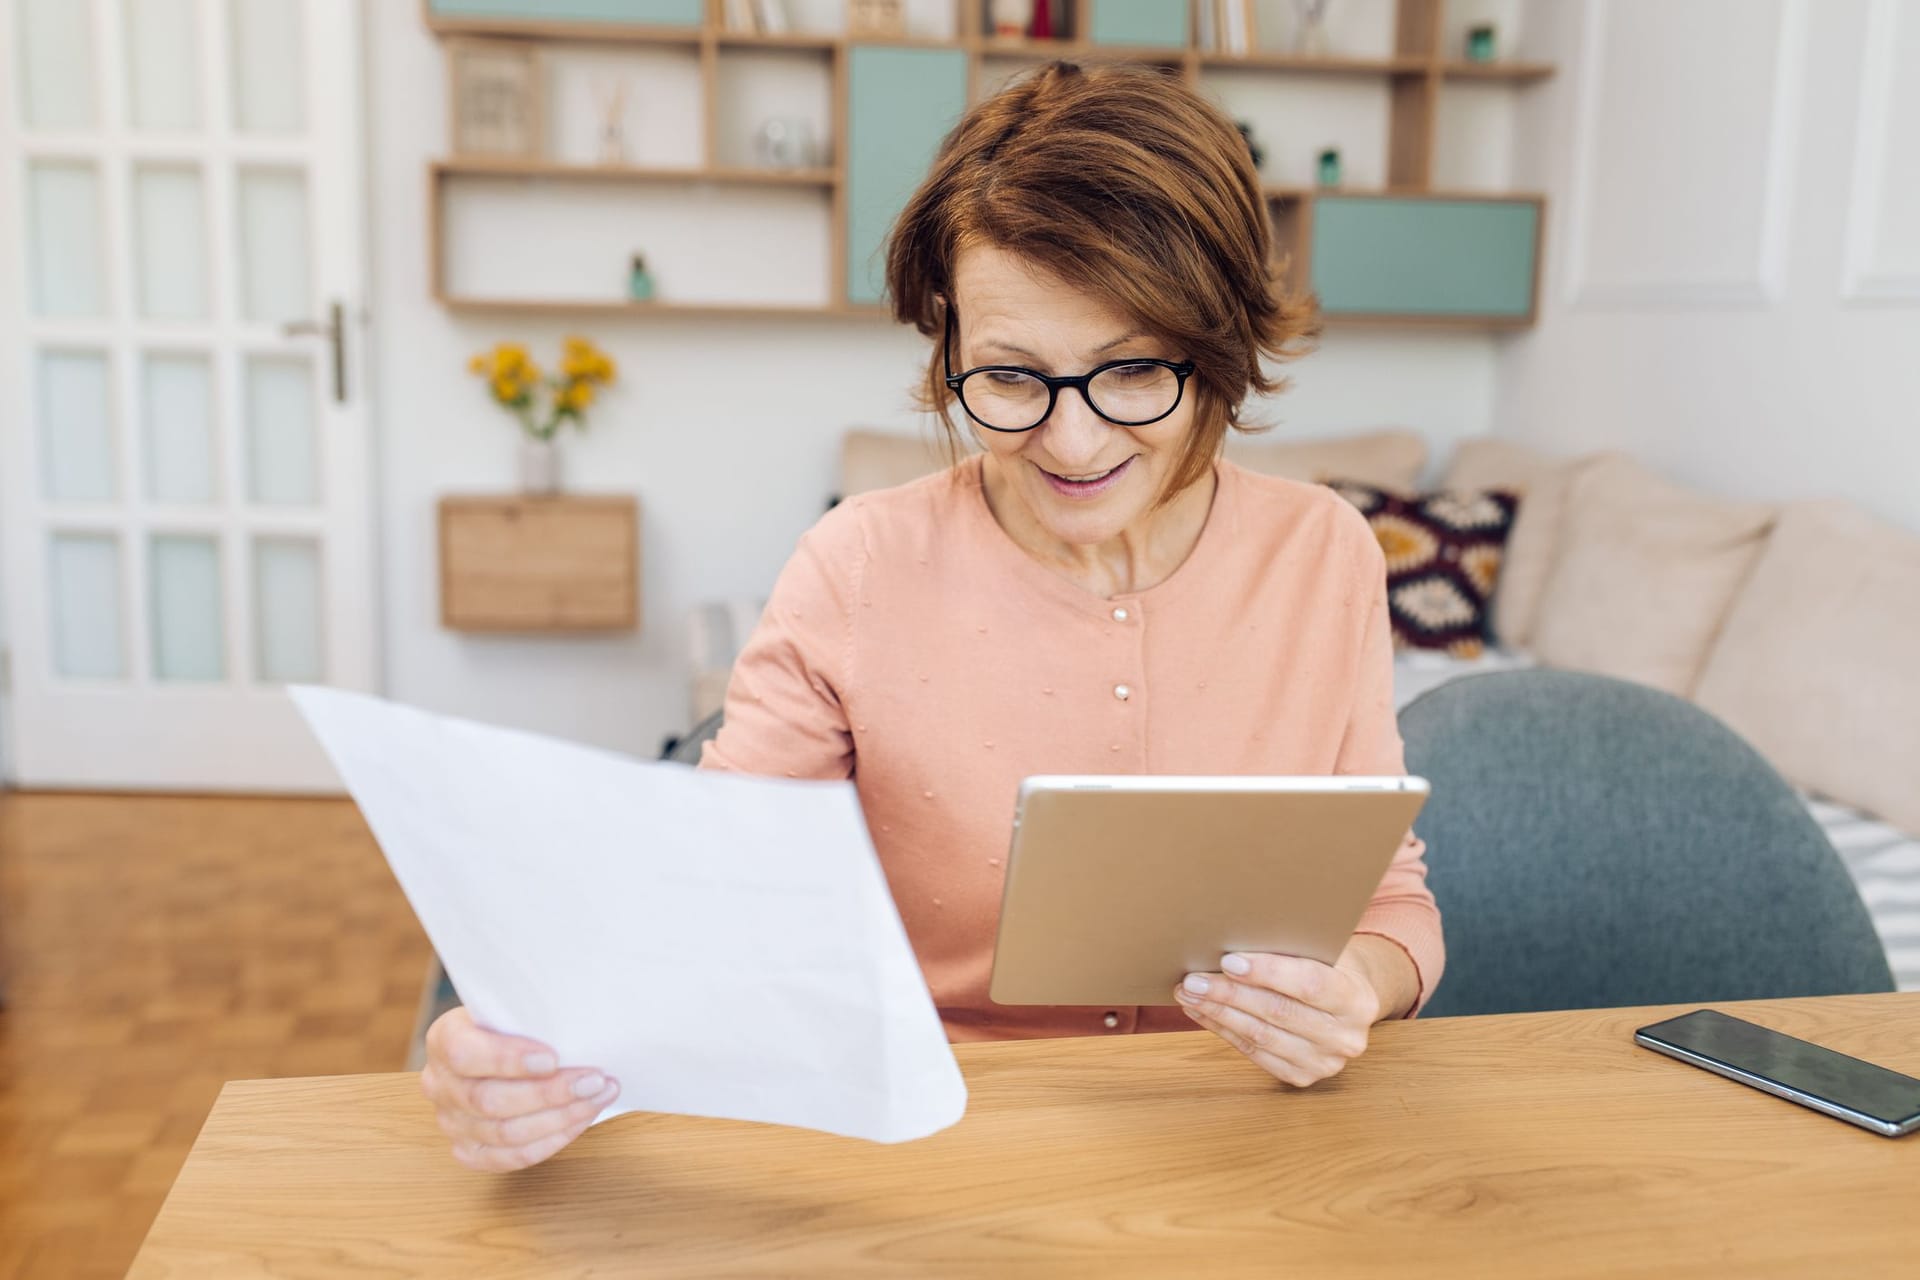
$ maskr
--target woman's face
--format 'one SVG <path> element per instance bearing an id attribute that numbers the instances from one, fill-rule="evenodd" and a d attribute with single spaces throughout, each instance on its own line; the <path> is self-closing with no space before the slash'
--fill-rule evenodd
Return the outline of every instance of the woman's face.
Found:
<path id="1" fill-rule="evenodd" d="M 1062 388 L 1048 417 L 1035 429 L 1014 435 L 973 425 L 1008 493 L 1050 535 L 1072 545 L 1100 545 L 1141 526 L 1185 450 L 1194 421 L 1190 386 L 1171 415 L 1141 428 L 1117 427 L 1098 416 L 1075 390 Z M 988 244 L 962 249 L 954 273 L 955 334 L 951 365 L 956 373 L 984 365 L 1013 365 L 1056 376 L 1079 374 L 1125 356 L 1180 360 L 1186 353 L 1171 351 L 1106 302 L 1082 292 L 1028 261 Z"/>

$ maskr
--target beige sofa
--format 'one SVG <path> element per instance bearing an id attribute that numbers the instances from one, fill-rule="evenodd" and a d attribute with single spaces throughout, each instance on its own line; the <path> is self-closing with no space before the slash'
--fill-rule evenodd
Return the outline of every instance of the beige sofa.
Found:
<path id="1" fill-rule="evenodd" d="M 1739 730 L 1797 786 L 1879 816 L 1908 832 L 1920 832 L 1920 661 L 1920 537 L 1842 502 L 1756 503 L 1716 497 L 1684 487 L 1615 452 L 1559 459 L 1508 441 L 1484 437 L 1465 441 L 1451 454 L 1436 487 L 1459 490 L 1505 488 L 1523 496 L 1493 603 L 1498 645 L 1530 662 L 1633 679 L 1695 701 Z M 1290 441 L 1273 435 L 1232 441 L 1227 455 L 1252 469 L 1310 482 L 1344 478 L 1406 493 L 1418 489 L 1430 463 L 1426 441 L 1415 431 L 1380 430 L 1335 438 Z M 841 497 L 905 482 L 945 465 L 944 452 L 929 439 L 887 432 L 851 431 L 842 442 Z M 752 625 L 755 607 L 749 603 L 703 609 L 694 620 L 694 723 L 721 705 L 730 660 Z"/>

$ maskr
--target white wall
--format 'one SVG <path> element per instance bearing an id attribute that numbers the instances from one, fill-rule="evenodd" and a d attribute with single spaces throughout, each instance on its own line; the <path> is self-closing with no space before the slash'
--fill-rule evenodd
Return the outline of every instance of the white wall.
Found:
<path id="1" fill-rule="evenodd" d="M 10 691 L 6 685 L 10 677 L 10 658 L 4 665 L 0 665 L 0 788 L 8 785 L 12 778 L 10 739 L 12 733 Z M 8 629 L 5 605 L 6 595 L 4 581 L 0 581 L 0 654 L 9 654 Z"/>
<path id="2" fill-rule="evenodd" d="M 1551 193 L 1548 274 L 1541 326 L 1504 347 L 1498 362 L 1496 433 L 1553 450 L 1625 449 L 1674 476 L 1714 491 L 1774 499 L 1839 494 L 1920 531 L 1920 77 L 1920 2 L 1890 0 L 1589 0 L 1582 4 L 1530 5 L 1535 47 L 1564 68 L 1516 121 L 1516 179 Z"/>
<path id="3" fill-rule="evenodd" d="M 703 598 L 764 594 L 800 532 L 818 516 L 833 486 L 837 438 L 850 425 L 915 428 L 906 393 L 923 351 L 918 336 L 877 323 L 836 320 L 761 322 L 644 318 L 584 325 L 621 363 L 621 383 L 595 412 L 588 435 L 566 440 L 568 481 L 577 488 L 638 491 L 643 509 L 643 626 L 637 637 L 549 640 L 472 637 L 439 628 L 433 533 L 434 500 L 444 491 L 501 490 L 512 483 L 513 432 L 463 367 L 468 355 L 501 338 L 520 338 L 553 353 L 565 324 L 455 319 L 429 301 L 425 259 L 425 165 L 446 148 L 442 58 L 411 3 L 368 5 L 374 276 L 372 338 L 382 485 L 385 667 L 391 697 L 643 754 L 684 725 L 687 694 L 682 641 L 688 611 Z M 1288 433 L 1319 434 L 1397 423 L 1424 429 L 1441 455 L 1454 439 L 1486 430 L 1492 416 L 1496 342 L 1482 335 L 1349 331 L 1330 335 L 1319 353 L 1292 367 L 1297 387 L 1266 410 Z"/>

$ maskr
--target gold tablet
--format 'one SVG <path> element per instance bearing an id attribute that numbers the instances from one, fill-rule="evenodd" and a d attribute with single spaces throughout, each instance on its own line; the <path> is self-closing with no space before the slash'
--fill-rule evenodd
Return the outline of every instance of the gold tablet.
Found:
<path id="1" fill-rule="evenodd" d="M 1006 1005 L 1171 1005 L 1173 989 L 1189 971 L 1213 972 L 1227 951 L 1304 955 L 1330 964 L 1339 956 L 1430 790 L 1419 777 L 1271 777 L 1033 776 L 1020 787 L 990 988 L 991 999 Z"/>

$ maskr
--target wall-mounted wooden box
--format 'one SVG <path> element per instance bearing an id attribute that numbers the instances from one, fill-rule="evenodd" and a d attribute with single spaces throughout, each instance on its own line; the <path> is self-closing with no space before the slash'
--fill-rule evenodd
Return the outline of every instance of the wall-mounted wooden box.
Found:
<path id="1" fill-rule="evenodd" d="M 615 495 L 546 497 L 447 496 L 439 502 L 441 623 L 450 629 L 503 632 L 628 630 L 639 625 L 638 510 L 634 497 Z"/>

